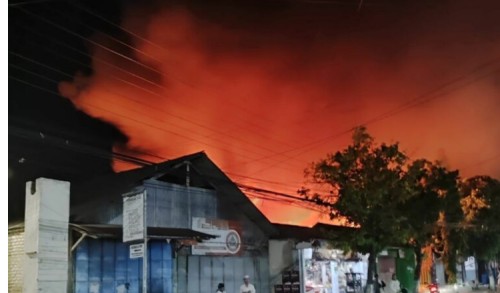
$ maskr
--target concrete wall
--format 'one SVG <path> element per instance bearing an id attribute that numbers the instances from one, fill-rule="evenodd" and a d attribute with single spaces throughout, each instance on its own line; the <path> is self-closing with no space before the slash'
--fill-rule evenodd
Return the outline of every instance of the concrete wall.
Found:
<path id="1" fill-rule="evenodd" d="M 299 263 L 294 260 L 293 256 L 297 253 L 295 249 L 294 241 L 290 240 L 269 240 L 269 270 L 270 278 L 272 285 L 276 284 L 281 283 L 281 275 L 284 271 Z"/>
<path id="2" fill-rule="evenodd" d="M 40 292 L 55 293 L 67 291 L 68 271 L 68 244 L 69 198 L 70 183 L 66 182 L 42 178 L 38 178 L 35 182 L 27 182 L 26 187 L 26 194 L 24 258 L 24 273 L 23 292 L 30 293 Z"/>
<path id="3" fill-rule="evenodd" d="M 11 229 L 9 226 L 8 235 L 8 292 L 15 293 L 21 293 L 23 286 L 23 270 L 24 248 L 24 225 L 21 225 L 21 227 Z"/>

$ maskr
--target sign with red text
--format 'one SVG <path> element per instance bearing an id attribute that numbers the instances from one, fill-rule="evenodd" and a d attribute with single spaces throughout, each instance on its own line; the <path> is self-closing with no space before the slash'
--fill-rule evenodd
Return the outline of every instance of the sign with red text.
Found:
<path id="1" fill-rule="evenodd" d="M 216 219 L 196 218 L 192 218 L 192 229 L 204 233 L 217 236 L 217 238 L 206 240 L 196 245 L 192 246 L 192 255 L 231 255 L 238 254 L 242 247 L 242 240 L 240 234 L 236 228 L 230 225 L 229 221 Z"/>

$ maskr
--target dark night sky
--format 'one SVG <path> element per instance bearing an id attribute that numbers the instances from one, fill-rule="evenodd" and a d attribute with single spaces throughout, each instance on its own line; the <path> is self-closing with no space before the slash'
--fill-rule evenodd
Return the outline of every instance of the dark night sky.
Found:
<path id="1" fill-rule="evenodd" d="M 78 70 L 90 75 L 90 57 L 78 53 L 70 47 L 83 52 L 89 52 L 84 40 L 74 36 L 30 14 L 34 14 L 69 30 L 89 38 L 94 32 L 83 24 L 117 35 L 117 33 L 91 15 L 86 13 L 63 1 L 50 1 L 9 7 L 9 58 L 9 98 L 8 115 L 9 131 L 8 152 L 9 174 L 9 219 L 16 218 L 22 215 L 24 191 L 24 182 L 41 176 L 65 180 L 76 181 L 112 171 L 109 158 L 89 154 L 89 151 L 78 151 L 74 145 L 84 145 L 104 151 L 110 151 L 114 142 L 126 142 L 127 137 L 110 124 L 93 118 L 79 110 L 67 99 L 57 95 L 59 81 L 69 80 Z M 119 23 L 121 4 L 116 1 L 86 1 L 85 5 L 114 21 Z M 69 149 L 65 148 L 66 139 L 70 142 Z M 69 61 L 62 55 L 75 60 Z M 65 43 L 66 47 L 57 42 Z"/>

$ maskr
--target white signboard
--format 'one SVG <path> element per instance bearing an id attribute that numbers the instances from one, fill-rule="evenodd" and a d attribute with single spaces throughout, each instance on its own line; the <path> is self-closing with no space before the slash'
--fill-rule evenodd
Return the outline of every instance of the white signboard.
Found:
<path id="1" fill-rule="evenodd" d="M 464 264 L 465 266 L 465 270 L 475 270 L 475 258 L 473 256 L 469 256 L 467 260 L 466 260 Z"/>
<path id="2" fill-rule="evenodd" d="M 217 236 L 217 238 L 206 240 L 196 245 L 192 246 L 192 255 L 233 255 L 239 253 L 242 245 L 240 234 L 236 230 L 229 227 L 228 221 L 220 220 L 213 220 L 202 218 L 198 218 L 194 217 L 192 221 L 192 229 L 204 233 Z"/>
<path id="3" fill-rule="evenodd" d="M 141 240 L 144 236 L 144 193 L 140 193 L 135 195 L 129 196 L 125 196 L 123 199 L 123 242 L 128 242 L 136 240 Z"/>
<path id="4" fill-rule="evenodd" d="M 144 244 L 142 243 L 140 244 L 138 244 L 130 245 L 129 250 L 129 255 L 130 259 L 141 258 L 143 257 L 144 253 Z"/>

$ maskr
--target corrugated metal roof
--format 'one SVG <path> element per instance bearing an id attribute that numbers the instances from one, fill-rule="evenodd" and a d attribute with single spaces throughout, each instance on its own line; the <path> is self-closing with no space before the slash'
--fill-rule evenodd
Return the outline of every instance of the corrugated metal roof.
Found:
<path id="1" fill-rule="evenodd" d="M 152 178 L 167 178 L 175 181 L 175 178 L 181 179 L 186 177 L 186 171 L 185 164 L 189 162 L 191 169 L 190 176 L 192 185 L 215 189 L 219 195 L 236 208 L 241 211 L 267 235 L 274 235 L 278 232 L 273 225 L 224 172 L 213 163 L 204 152 L 199 152 L 161 163 L 133 170 L 101 177 L 82 185 L 72 187 L 72 191 L 75 198 L 86 199 L 79 202 L 72 202 L 74 205 L 71 210 L 71 217 L 72 221 L 80 221 L 85 218 L 84 215 L 92 212 L 92 207 L 98 204 L 102 204 L 105 200 L 113 197 L 121 199 L 121 195 L 130 191 L 136 187 L 141 186 L 143 181 Z"/>

